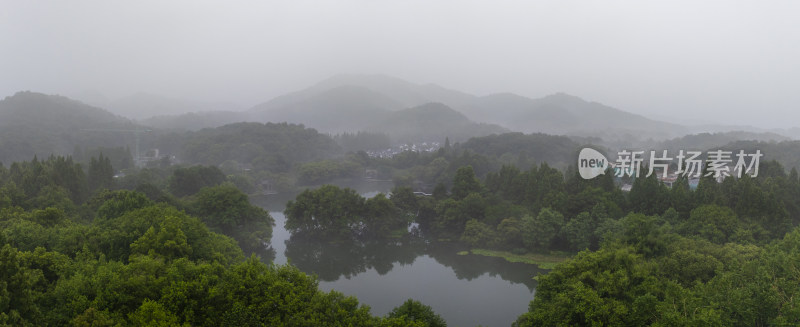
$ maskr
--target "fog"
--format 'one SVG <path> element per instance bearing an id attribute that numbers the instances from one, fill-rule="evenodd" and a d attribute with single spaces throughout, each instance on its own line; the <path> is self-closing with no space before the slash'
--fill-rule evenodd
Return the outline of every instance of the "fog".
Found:
<path id="1" fill-rule="evenodd" d="M 337 73 L 381 73 L 419 83 L 432 83 L 478 95 L 507 91 L 534 98 L 561 91 L 653 118 L 689 123 L 709 123 L 783 127 L 798 126 L 800 95 L 800 31 L 795 20 L 800 16 L 800 3 L 791 1 L 513 1 L 346 1 L 224 2 L 173 1 L 7 1 L 0 12 L 0 97 L 24 90 L 66 95 L 93 94 L 111 99 L 142 92 L 201 101 L 234 103 L 245 108 L 293 90 L 302 89 Z"/>

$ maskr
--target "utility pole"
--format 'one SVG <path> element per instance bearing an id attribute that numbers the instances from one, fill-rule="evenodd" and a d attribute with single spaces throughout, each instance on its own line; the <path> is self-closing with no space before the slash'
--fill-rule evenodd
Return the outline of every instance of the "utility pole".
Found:
<path id="1" fill-rule="evenodd" d="M 135 160 L 135 166 L 140 168 L 142 161 L 141 163 L 140 146 L 140 137 L 142 133 L 147 133 L 153 131 L 149 129 L 141 129 L 138 125 L 133 129 L 82 129 L 82 131 L 97 132 L 112 132 L 129 133 L 133 133 L 135 137 L 135 152 L 134 156 Z"/>

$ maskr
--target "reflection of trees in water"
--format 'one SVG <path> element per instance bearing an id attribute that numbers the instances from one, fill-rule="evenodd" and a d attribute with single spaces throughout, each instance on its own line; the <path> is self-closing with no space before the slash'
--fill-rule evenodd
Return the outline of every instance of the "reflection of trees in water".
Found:
<path id="1" fill-rule="evenodd" d="M 290 263 L 296 266 L 302 271 L 317 274 L 322 281 L 335 281 L 342 277 L 349 278 L 373 268 L 382 276 L 394 269 L 395 262 L 403 265 L 412 264 L 416 257 L 427 254 L 441 264 L 452 269 L 459 279 L 471 280 L 486 274 L 514 283 L 524 284 L 533 292 L 537 283 L 532 277 L 547 272 L 534 265 L 508 262 L 501 258 L 456 254 L 460 248 L 451 243 L 426 243 L 423 239 L 416 237 L 409 237 L 397 240 L 379 240 L 363 242 L 357 241 L 332 241 L 306 237 L 295 233 L 286 242 L 286 255 Z"/>
<path id="2" fill-rule="evenodd" d="M 381 275 L 388 273 L 394 267 L 394 263 L 411 264 L 415 258 L 423 254 L 424 245 L 420 239 L 412 237 L 408 237 L 401 239 L 380 240 L 363 242 L 350 240 L 333 242 L 332 241 L 305 237 L 299 234 L 294 234 L 286 242 L 286 256 L 291 264 L 306 272 L 317 274 L 322 281 L 334 281 L 342 277 L 349 278 L 373 268 Z"/>
<path id="3" fill-rule="evenodd" d="M 427 246 L 426 253 L 433 258 L 439 263 L 451 268 L 456 274 L 457 278 L 462 279 L 471 280 L 487 273 L 491 276 L 498 276 L 502 279 L 514 283 L 520 283 L 526 285 L 532 292 L 536 287 L 537 283 L 532 277 L 548 272 L 546 270 L 540 269 L 534 265 L 529 264 L 508 262 L 502 258 L 473 255 L 456 255 L 460 249 L 455 244 L 443 243 L 432 243 Z"/>

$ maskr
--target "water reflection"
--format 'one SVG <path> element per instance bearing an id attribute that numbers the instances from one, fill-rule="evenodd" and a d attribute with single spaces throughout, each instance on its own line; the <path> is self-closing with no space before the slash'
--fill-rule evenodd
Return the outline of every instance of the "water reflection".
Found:
<path id="1" fill-rule="evenodd" d="M 535 290 L 537 282 L 532 277 L 547 272 L 547 270 L 540 269 L 534 265 L 509 262 L 501 258 L 475 255 L 459 255 L 455 253 L 465 250 L 454 244 L 442 243 L 428 245 L 425 253 L 433 258 L 439 263 L 452 269 L 459 279 L 472 280 L 488 274 L 490 276 L 498 276 L 504 280 L 517 284 L 524 284 L 531 291 Z"/>
<path id="2" fill-rule="evenodd" d="M 274 263 L 281 264 L 288 262 L 298 267 L 301 271 L 317 275 L 320 280 L 320 289 L 327 291 L 334 290 L 357 297 L 361 303 L 369 305 L 374 315 L 384 315 L 410 297 L 429 305 L 452 326 L 508 326 L 521 314 L 527 311 L 528 304 L 533 298 L 537 282 L 532 277 L 545 272 L 533 265 L 518 263 L 511 263 L 499 258 L 456 254 L 467 249 L 453 243 L 430 242 L 419 236 L 409 236 L 399 239 L 363 242 L 359 241 L 334 242 L 291 234 L 284 228 L 285 218 L 282 212 L 287 201 L 294 199 L 294 195 L 281 195 L 252 199 L 254 203 L 270 211 L 276 223 L 271 244 L 266 250 L 274 252 Z M 363 195 L 374 195 L 375 191 L 384 191 L 387 187 L 383 185 L 384 190 L 377 190 L 366 187 L 356 190 Z"/>
<path id="3" fill-rule="evenodd" d="M 335 281 L 342 277 L 349 278 L 370 269 L 375 269 L 380 275 L 384 275 L 393 269 L 394 263 L 407 264 L 413 263 L 414 259 L 424 253 L 425 245 L 421 239 L 410 237 L 396 240 L 363 242 L 349 241 L 332 242 L 293 235 L 285 242 L 286 250 L 285 254 L 291 264 L 306 272 L 317 274 L 321 281 Z"/>
<path id="4" fill-rule="evenodd" d="M 411 265 L 418 256 L 427 255 L 440 264 L 452 269 L 458 278 L 469 281 L 485 275 L 498 276 L 502 279 L 517 284 L 524 284 L 531 292 L 536 288 L 536 282 L 532 277 L 546 271 L 531 265 L 520 263 L 511 263 L 499 258 L 470 255 L 458 255 L 457 252 L 464 249 L 453 243 L 427 243 L 422 238 L 410 237 L 399 240 L 368 242 L 332 242 L 295 236 L 291 236 L 286 242 L 286 256 L 290 262 L 304 272 L 317 274 L 321 281 L 335 281 L 343 277 L 348 279 L 373 268 L 380 275 L 385 275 L 393 269 L 396 265 Z"/>

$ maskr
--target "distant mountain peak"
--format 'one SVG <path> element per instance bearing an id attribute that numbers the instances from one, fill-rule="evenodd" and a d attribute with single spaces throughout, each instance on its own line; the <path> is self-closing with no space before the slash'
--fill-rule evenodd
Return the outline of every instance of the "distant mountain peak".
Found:
<path id="1" fill-rule="evenodd" d="M 558 92 L 553 94 L 548 95 L 542 98 L 542 100 L 562 104 L 585 104 L 589 102 L 580 97 L 569 94 L 562 92 Z"/>

